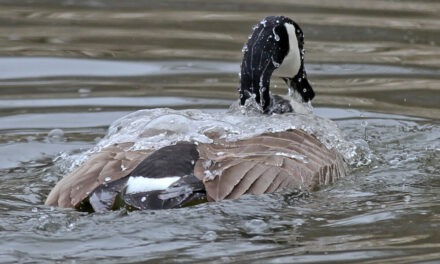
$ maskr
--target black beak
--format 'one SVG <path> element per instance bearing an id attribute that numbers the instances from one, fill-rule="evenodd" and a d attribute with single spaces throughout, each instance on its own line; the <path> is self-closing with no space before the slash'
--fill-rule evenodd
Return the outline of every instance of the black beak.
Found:
<path id="1" fill-rule="evenodd" d="M 283 78 L 291 90 L 292 89 L 293 89 L 298 92 L 301 96 L 304 102 L 308 102 L 312 100 L 314 98 L 315 94 L 315 93 L 306 76 L 301 74 L 301 78 L 296 76 L 293 78 Z M 305 77 L 303 79 L 302 75 L 303 76 Z"/>

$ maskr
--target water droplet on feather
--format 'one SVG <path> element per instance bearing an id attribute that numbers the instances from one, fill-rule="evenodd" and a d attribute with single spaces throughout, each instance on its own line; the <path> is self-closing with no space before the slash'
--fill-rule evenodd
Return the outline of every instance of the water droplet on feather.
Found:
<path id="1" fill-rule="evenodd" d="M 279 35 L 275 32 L 275 26 L 272 30 L 273 32 L 275 41 L 279 41 L 280 39 Z"/>
<path id="2" fill-rule="evenodd" d="M 202 163 L 202 167 L 206 169 L 210 167 L 212 165 L 212 161 L 210 160 L 204 160 Z"/>

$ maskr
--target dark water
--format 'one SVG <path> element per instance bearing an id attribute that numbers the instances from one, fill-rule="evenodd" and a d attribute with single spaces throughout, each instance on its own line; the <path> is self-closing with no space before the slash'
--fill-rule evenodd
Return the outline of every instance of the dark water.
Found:
<path id="1" fill-rule="evenodd" d="M 440 4 L 436 1 L 281 1 L 134 1 L 15 1 L 0 1 L 0 263 L 43 263 L 57 262 L 76 263 L 175 263 L 440 263 Z M 314 104 L 317 114 L 334 119 L 348 137 L 359 146 L 359 164 L 351 166 L 349 176 L 336 184 L 302 197 L 292 193 L 244 197 L 238 200 L 207 204 L 190 208 L 149 212 L 113 212 L 102 214 L 85 214 L 70 210 L 45 207 L 43 203 L 50 190 L 67 171 L 66 157 L 87 150 L 105 135 L 107 127 L 114 120 L 137 109 L 167 107 L 178 109 L 195 108 L 219 111 L 227 108 L 236 97 L 241 48 L 253 25 L 265 15 L 283 14 L 293 18 L 302 26 L 306 39 L 306 65 L 317 96 Z M 275 82 L 274 92 L 285 93 L 283 82 Z"/>

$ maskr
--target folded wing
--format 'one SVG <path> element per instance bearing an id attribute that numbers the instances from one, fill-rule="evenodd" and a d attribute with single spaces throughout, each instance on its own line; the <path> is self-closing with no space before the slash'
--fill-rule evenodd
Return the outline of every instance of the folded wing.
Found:
<path id="1" fill-rule="evenodd" d="M 224 199 L 233 199 L 245 194 L 258 194 L 274 192 L 284 187 L 288 187 L 311 191 L 315 189 L 320 185 L 332 183 L 337 179 L 345 176 L 345 169 L 342 156 L 334 150 L 330 150 L 312 135 L 306 133 L 300 130 L 289 130 L 289 131 L 259 135 L 253 138 L 234 142 L 222 141 L 215 144 L 203 144 L 199 145 L 200 158 L 195 167 L 195 176 L 204 181 L 208 198 L 212 201 L 220 201 Z"/>

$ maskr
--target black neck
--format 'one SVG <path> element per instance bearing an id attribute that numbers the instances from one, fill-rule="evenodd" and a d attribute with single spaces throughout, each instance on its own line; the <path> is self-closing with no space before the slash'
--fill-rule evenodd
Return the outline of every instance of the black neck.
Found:
<path id="1" fill-rule="evenodd" d="M 256 102 L 260 104 L 264 112 L 271 105 L 270 85 L 270 79 L 274 70 L 279 67 L 289 50 L 289 45 L 287 32 L 284 23 L 290 19 L 280 16 L 273 17 L 267 17 L 257 25 L 250 38 L 245 45 L 243 49 L 243 60 L 241 66 L 241 74 L 239 91 L 241 104 L 244 105 L 246 101 L 254 95 Z"/>

